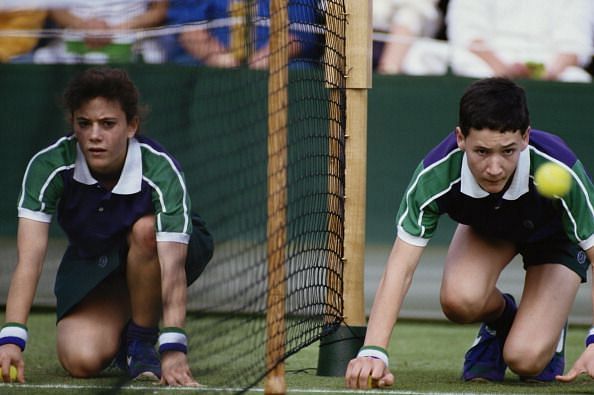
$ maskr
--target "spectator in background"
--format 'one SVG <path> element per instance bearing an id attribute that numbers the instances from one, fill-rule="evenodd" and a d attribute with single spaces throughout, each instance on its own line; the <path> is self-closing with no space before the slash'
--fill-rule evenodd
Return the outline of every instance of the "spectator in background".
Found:
<path id="1" fill-rule="evenodd" d="M 171 0 L 167 14 L 167 25 L 177 25 L 182 26 L 188 24 L 193 25 L 184 27 L 179 34 L 166 35 L 162 37 L 163 48 L 165 49 L 167 60 L 172 62 L 189 65 L 202 64 L 221 67 L 234 67 L 236 63 L 229 52 L 214 38 L 209 39 L 210 35 L 207 28 L 208 19 L 222 19 L 227 17 L 226 8 L 217 7 L 213 1 L 195 0 Z M 193 42 L 187 50 L 185 42 Z"/>
<path id="2" fill-rule="evenodd" d="M 427 38 L 434 38 L 441 25 L 442 18 L 438 5 L 438 0 L 373 0 L 373 25 L 374 33 L 385 34 L 389 35 L 386 40 L 374 40 L 373 51 L 374 70 L 382 74 L 444 74 L 447 70 L 447 45 L 443 43 L 418 39 L 422 37 Z"/>
<path id="3" fill-rule="evenodd" d="M 500 0 L 494 1 L 450 0 L 447 14 L 448 37 L 452 48 L 451 66 L 454 74 L 477 78 L 493 76 L 503 76 L 511 78 L 533 78 L 574 82 L 590 82 L 592 77 L 583 69 L 590 59 L 592 35 L 590 21 L 592 2 L 588 0 L 559 0 L 547 3 L 545 8 L 541 0 Z"/>
<path id="4" fill-rule="evenodd" d="M 194 23 L 194 28 L 186 28 L 178 35 L 174 36 L 168 48 L 169 60 L 177 63 L 221 67 L 237 67 L 245 62 L 252 69 L 264 69 L 268 67 L 269 44 L 268 40 L 269 20 L 269 0 L 255 0 L 254 9 L 250 10 L 245 0 L 173 0 L 168 11 L 168 24 L 172 25 Z M 293 62 L 305 64 L 316 63 L 321 54 L 321 43 L 318 35 L 313 32 L 312 26 L 317 23 L 317 0 L 289 0 L 288 16 L 291 23 L 289 35 L 290 46 L 289 55 Z M 253 37 L 254 42 L 248 42 L 247 37 Z M 195 22 L 205 22 L 202 27 Z M 249 24 L 241 23 L 248 20 Z"/>
<path id="5" fill-rule="evenodd" d="M 592 6 L 590 11 L 591 13 L 590 28 L 591 26 L 591 41 L 590 39 L 591 47 L 592 49 L 588 60 L 588 64 L 585 68 L 590 75 L 594 76 L 594 6 Z"/>
<path id="6" fill-rule="evenodd" d="M 0 63 L 13 62 L 28 62 L 32 61 L 32 51 L 39 41 L 39 37 L 37 37 L 33 34 L 18 36 L 12 34 L 10 35 L 0 35 Z M 48 12 L 44 10 L 8 10 L 0 12 L 0 31 L 33 30 L 42 30 Z"/>
<path id="7" fill-rule="evenodd" d="M 46 46 L 36 51 L 34 59 L 36 63 L 90 63 L 129 62 L 135 60 L 138 55 L 142 56 L 143 61 L 149 63 L 158 63 L 163 61 L 163 51 L 158 45 L 158 40 L 149 38 L 136 41 L 132 30 L 149 28 L 158 26 L 165 21 L 168 4 L 167 0 L 124 0 L 105 2 L 86 2 L 67 9 L 55 9 L 50 11 L 51 20 L 60 27 L 66 29 L 63 37 L 55 40 Z"/>

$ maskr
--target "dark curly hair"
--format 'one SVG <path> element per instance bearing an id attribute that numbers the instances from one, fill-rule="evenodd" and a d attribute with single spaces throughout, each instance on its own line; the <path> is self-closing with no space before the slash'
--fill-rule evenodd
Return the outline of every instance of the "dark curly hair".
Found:
<path id="1" fill-rule="evenodd" d="M 66 87 L 63 96 L 64 105 L 70 116 L 77 110 L 87 102 L 95 98 L 100 97 L 104 98 L 110 101 L 118 102 L 126 116 L 127 122 L 131 122 L 135 117 L 140 120 L 141 110 L 139 103 L 140 93 L 125 71 L 121 69 L 106 67 L 96 67 L 87 69 L 73 78 Z"/>
<path id="2" fill-rule="evenodd" d="M 459 114 L 459 126 L 464 136 L 467 136 L 471 128 L 479 130 L 485 128 L 502 132 L 514 132 L 519 131 L 523 136 L 530 124 L 530 120 L 525 90 L 507 78 L 495 77 L 476 81 L 466 90 L 460 101 Z"/>

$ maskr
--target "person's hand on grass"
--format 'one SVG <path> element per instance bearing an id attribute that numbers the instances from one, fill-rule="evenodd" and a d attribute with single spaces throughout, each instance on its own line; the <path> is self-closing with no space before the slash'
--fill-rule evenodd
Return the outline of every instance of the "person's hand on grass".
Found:
<path id="1" fill-rule="evenodd" d="M 346 386 L 350 388 L 358 389 L 381 388 L 392 386 L 394 382 L 394 376 L 382 360 L 369 357 L 359 357 L 353 359 L 349 362 L 345 376 Z"/>
<path id="2" fill-rule="evenodd" d="M 560 382 L 567 383 L 572 381 L 576 379 L 579 375 L 583 374 L 587 374 L 594 379 L 594 344 L 589 346 L 582 354 L 574 364 L 570 370 L 565 374 L 556 376 L 556 380 Z"/>
<path id="3" fill-rule="evenodd" d="M 161 361 L 162 372 L 161 377 L 161 385 L 180 386 L 188 386 L 197 387 L 201 385 L 192 377 L 187 360 L 186 354 L 176 351 L 170 351 L 163 353 Z"/>
<path id="4" fill-rule="evenodd" d="M 16 381 L 20 383 L 25 383 L 24 370 L 25 366 L 21 349 L 17 345 L 11 344 L 6 344 L 1 346 L 0 347 L 0 374 L 2 377 L 2 381 L 7 382 L 11 382 L 13 381 L 10 375 L 10 367 L 13 366 L 17 368 L 17 374 Z"/>

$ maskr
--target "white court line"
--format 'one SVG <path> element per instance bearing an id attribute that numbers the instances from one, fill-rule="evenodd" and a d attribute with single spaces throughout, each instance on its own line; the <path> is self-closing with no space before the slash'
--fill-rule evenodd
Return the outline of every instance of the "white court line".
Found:
<path id="1" fill-rule="evenodd" d="M 321 389 L 309 388 L 305 389 L 295 388 L 289 388 L 286 393 L 336 394 L 369 394 L 412 395 L 470 395 L 474 394 L 487 395 L 501 395 L 496 393 L 452 392 L 429 392 L 407 391 L 388 389 L 366 390 L 334 389 Z M 132 391 L 157 391 L 162 390 L 166 391 L 193 392 L 240 392 L 241 388 L 213 387 L 164 387 L 156 385 L 146 386 L 147 385 L 139 386 L 123 386 L 121 390 Z M 87 385 L 65 384 L 12 384 L 0 383 L 0 388 L 47 389 L 82 390 L 106 390 L 113 389 L 113 386 L 103 385 Z M 260 393 L 264 392 L 264 388 L 253 388 L 246 393 L 251 393 L 255 392 Z M 514 393 L 514 395 L 523 395 L 520 393 Z"/>

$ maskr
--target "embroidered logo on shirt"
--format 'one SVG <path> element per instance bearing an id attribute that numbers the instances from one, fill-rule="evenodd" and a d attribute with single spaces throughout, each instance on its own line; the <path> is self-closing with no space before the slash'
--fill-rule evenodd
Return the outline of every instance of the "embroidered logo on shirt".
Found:
<path id="1" fill-rule="evenodd" d="M 583 264 L 582 265 L 586 263 L 586 259 L 587 257 L 585 252 L 583 251 L 579 251 L 577 254 L 576 258 L 579 264 Z"/>
<path id="2" fill-rule="evenodd" d="M 101 256 L 98 260 L 98 266 L 102 268 L 105 268 L 107 266 L 108 262 L 108 257 L 104 255 L 105 256 Z"/>

